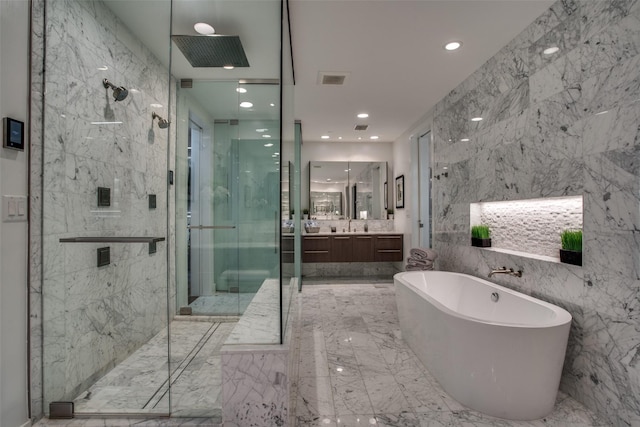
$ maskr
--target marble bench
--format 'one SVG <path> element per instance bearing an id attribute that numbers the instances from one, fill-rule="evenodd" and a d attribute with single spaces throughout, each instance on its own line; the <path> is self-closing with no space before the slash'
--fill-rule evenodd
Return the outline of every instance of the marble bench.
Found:
<path id="1" fill-rule="evenodd" d="M 254 425 L 288 426 L 289 393 L 290 361 L 290 333 L 283 344 L 280 343 L 280 279 L 265 279 L 261 286 L 221 349 L 222 365 L 223 422 L 226 427 Z"/>

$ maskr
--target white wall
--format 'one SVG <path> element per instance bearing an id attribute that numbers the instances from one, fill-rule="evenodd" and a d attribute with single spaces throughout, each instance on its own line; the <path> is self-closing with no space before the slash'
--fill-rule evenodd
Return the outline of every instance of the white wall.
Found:
<path id="1" fill-rule="evenodd" d="M 394 230 L 404 233 L 404 253 L 408 254 L 411 247 L 418 246 L 417 237 L 414 239 L 412 227 L 412 221 L 417 215 L 417 201 L 414 194 L 418 180 L 417 176 L 414 176 L 412 168 L 412 158 L 417 158 L 417 141 L 419 136 L 431 130 L 433 113 L 430 111 L 423 116 L 409 129 L 393 142 L 393 167 L 394 175 L 389 178 L 394 185 L 389 187 L 394 189 L 396 176 L 404 175 L 405 196 L 404 205 L 404 209 L 395 209 L 395 192 L 389 196 L 392 198 L 390 206 L 394 206 Z"/>
<path id="2" fill-rule="evenodd" d="M 362 143 L 336 142 L 303 142 L 301 158 L 301 207 L 309 206 L 309 161 L 384 161 L 388 162 L 388 174 L 389 186 L 393 180 L 394 166 L 393 160 L 394 158 L 393 143 L 377 142 L 373 143 L 367 142 Z M 304 139 L 304 133 L 302 137 Z"/>
<path id="3" fill-rule="evenodd" d="M 27 222 L 9 223 L 0 222 L 0 425 L 4 427 L 20 426 L 28 421 L 27 388 Z M 28 53 L 29 27 L 28 2 L 1 0 L 0 8 L 0 117 L 11 117 L 25 122 L 28 127 Z M 0 148 L 0 195 L 27 195 L 28 175 L 28 150 L 21 152 Z M 30 134 L 25 127 L 25 135 Z M 25 143 L 28 147 L 28 138 Z"/>

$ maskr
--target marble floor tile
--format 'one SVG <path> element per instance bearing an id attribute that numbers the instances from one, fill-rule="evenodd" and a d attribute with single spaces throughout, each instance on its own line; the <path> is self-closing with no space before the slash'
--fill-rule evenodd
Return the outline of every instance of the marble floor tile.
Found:
<path id="1" fill-rule="evenodd" d="M 333 402 L 333 412 L 327 408 L 320 413 L 301 406 L 296 413 L 297 426 L 372 426 L 440 427 L 449 426 L 461 427 L 508 426 L 541 427 L 545 426 L 600 427 L 599 419 L 576 401 L 560 393 L 555 410 L 545 419 L 530 421 L 513 421 L 494 418 L 466 408 L 449 396 L 401 338 L 393 285 L 389 283 L 370 283 L 339 281 L 335 285 L 325 279 L 312 286 L 303 286 L 301 300 L 302 323 L 306 332 L 313 331 L 315 337 L 306 339 L 307 344 L 324 337 L 326 352 L 306 352 L 304 365 L 310 367 L 306 372 L 318 372 L 320 364 L 327 364 Z M 307 360 L 315 354 L 318 358 L 317 363 Z M 327 404 L 331 401 L 327 398 L 323 401 Z"/>
<path id="2" fill-rule="evenodd" d="M 374 413 L 371 403 L 368 396 L 364 381 L 360 376 L 352 375 L 346 376 L 343 375 L 339 376 L 331 377 L 333 397 L 336 414 L 341 416 L 359 414 L 367 414 Z"/>
<path id="3" fill-rule="evenodd" d="M 296 415 L 306 420 L 314 420 L 318 418 L 329 417 L 335 416 L 335 411 L 333 401 L 333 394 L 331 384 L 329 377 L 300 377 L 298 384 L 298 393 L 296 407 Z"/>

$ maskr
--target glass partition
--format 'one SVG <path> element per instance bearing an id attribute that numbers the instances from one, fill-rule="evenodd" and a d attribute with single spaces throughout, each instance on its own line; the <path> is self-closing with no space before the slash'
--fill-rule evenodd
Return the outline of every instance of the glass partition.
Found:
<path id="1" fill-rule="evenodd" d="M 318 220 L 327 219 L 386 219 L 386 208 L 387 162 L 310 162 L 309 171 L 310 175 L 309 180 L 309 208 L 311 217 Z"/>
<path id="2" fill-rule="evenodd" d="M 153 50 L 131 31 L 129 2 L 68 0 L 44 2 L 46 20 L 45 73 L 43 152 L 42 254 L 43 262 L 43 352 L 42 365 L 44 409 L 48 414 L 50 403 L 73 401 L 76 414 L 140 413 L 157 415 L 170 413 L 168 401 L 169 359 L 167 348 L 169 313 L 174 308 L 168 299 L 169 244 L 168 212 L 171 196 L 167 188 L 170 128 L 164 124 L 173 121 L 169 99 L 170 73 L 164 59 L 168 58 L 170 1 L 150 0 L 144 3 L 159 24 L 153 36 L 166 42 Z"/>

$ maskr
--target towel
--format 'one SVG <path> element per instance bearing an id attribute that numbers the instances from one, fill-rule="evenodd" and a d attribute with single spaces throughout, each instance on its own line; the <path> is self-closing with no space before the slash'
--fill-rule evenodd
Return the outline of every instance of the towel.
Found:
<path id="1" fill-rule="evenodd" d="M 411 264 L 407 264 L 405 267 L 405 271 L 426 271 L 433 270 L 433 266 L 429 267 L 423 266 L 424 265 Z"/>
<path id="2" fill-rule="evenodd" d="M 434 250 L 427 248 L 412 248 L 410 251 L 410 256 L 417 259 L 424 259 L 433 261 L 437 258 L 437 254 Z"/>
<path id="3" fill-rule="evenodd" d="M 428 266 L 428 267 L 433 266 L 433 261 L 426 259 L 419 259 L 412 257 L 408 257 L 407 260 L 407 264 L 414 264 Z"/>

